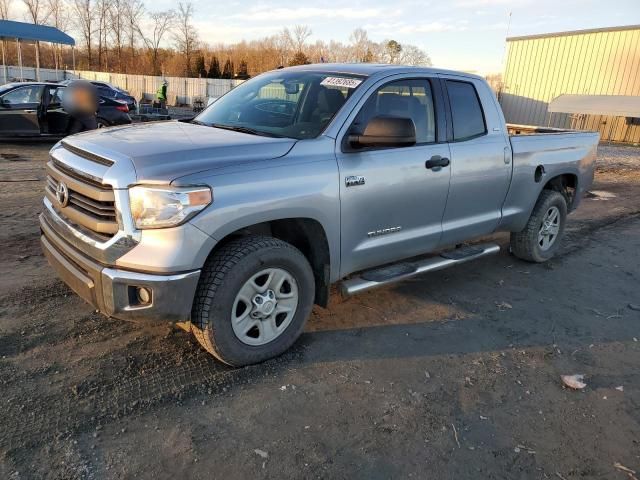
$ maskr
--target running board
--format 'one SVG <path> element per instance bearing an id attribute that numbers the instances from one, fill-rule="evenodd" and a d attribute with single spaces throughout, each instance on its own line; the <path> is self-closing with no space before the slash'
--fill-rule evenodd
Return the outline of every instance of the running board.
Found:
<path id="1" fill-rule="evenodd" d="M 342 282 L 341 288 L 343 295 L 352 295 L 373 288 L 396 282 L 419 274 L 443 269 L 485 256 L 498 253 L 501 248 L 496 244 L 480 244 L 461 247 L 441 253 L 440 255 L 410 262 L 403 262 L 363 272 L 357 276 Z"/>

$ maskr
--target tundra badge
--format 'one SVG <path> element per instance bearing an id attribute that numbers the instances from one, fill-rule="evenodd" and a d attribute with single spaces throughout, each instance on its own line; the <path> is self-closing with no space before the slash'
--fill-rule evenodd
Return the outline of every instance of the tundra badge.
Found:
<path id="1" fill-rule="evenodd" d="M 346 187 L 356 186 L 365 184 L 365 177 L 360 175 L 353 175 L 345 177 L 345 181 Z"/>

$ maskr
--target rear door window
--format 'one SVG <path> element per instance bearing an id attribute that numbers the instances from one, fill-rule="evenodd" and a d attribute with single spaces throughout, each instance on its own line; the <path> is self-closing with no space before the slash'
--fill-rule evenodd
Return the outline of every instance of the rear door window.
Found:
<path id="1" fill-rule="evenodd" d="M 472 83 L 452 80 L 446 80 L 447 89 L 452 115 L 454 141 L 462 141 L 471 139 L 483 135 L 487 132 L 483 111 L 475 88 Z"/>

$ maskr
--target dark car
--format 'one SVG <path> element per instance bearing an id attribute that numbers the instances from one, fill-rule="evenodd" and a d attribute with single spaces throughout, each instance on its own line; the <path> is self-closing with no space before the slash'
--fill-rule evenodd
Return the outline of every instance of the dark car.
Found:
<path id="1" fill-rule="evenodd" d="M 98 88 L 98 93 L 101 97 L 110 98 L 124 102 L 128 105 L 130 113 L 136 110 L 136 99 L 126 91 L 112 85 L 106 82 L 96 81 L 89 81 Z M 74 80 L 65 80 L 58 83 L 62 85 L 67 85 Z"/>
<path id="2" fill-rule="evenodd" d="M 63 137 L 67 135 L 72 123 L 72 117 L 63 109 L 61 101 L 66 85 L 37 82 L 9 83 L 0 87 L 0 137 Z M 100 104 L 97 114 L 98 127 L 117 125 L 130 124 L 131 120 L 128 114 L 129 109 L 126 103 L 111 98 L 100 96 L 99 100 Z"/>

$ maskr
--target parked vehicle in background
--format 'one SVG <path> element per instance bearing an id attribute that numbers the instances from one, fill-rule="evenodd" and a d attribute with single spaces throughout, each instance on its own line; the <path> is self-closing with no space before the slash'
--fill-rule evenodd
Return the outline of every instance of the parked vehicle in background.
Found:
<path id="1" fill-rule="evenodd" d="M 342 292 L 348 295 L 433 270 L 442 269 L 500 251 L 498 244 L 461 244 L 498 231 L 511 232 L 511 248 L 515 256 L 531 262 L 544 262 L 557 253 L 567 217 L 593 182 L 598 133 L 507 126 L 497 100 L 485 80 L 475 75 L 435 69 L 369 64 L 319 64 L 277 70 L 252 78 L 216 101 L 192 121 L 139 125 L 103 132 L 89 132 L 66 139 L 51 149 L 44 211 L 40 218 L 43 249 L 54 269 L 71 288 L 106 315 L 124 319 L 190 321 L 193 334 L 205 349 L 231 366 L 259 362 L 285 352 L 300 335 L 314 303 L 327 306 L 330 285 L 340 281 Z"/>
<path id="2" fill-rule="evenodd" d="M 102 97 L 117 100 L 126 103 L 130 112 L 136 111 L 137 105 L 136 99 L 128 92 L 106 82 L 96 81 L 90 81 L 98 90 L 98 94 Z M 74 80 L 66 80 L 59 83 L 63 85 L 67 85 Z"/>
<path id="3" fill-rule="evenodd" d="M 54 83 L 36 82 L 21 82 L 8 84 L 0 86 L 0 138 L 35 137 L 61 138 L 67 135 L 71 126 L 71 117 L 62 106 L 62 99 L 66 85 Z M 129 109 L 126 103 L 106 97 L 100 97 L 97 118 L 98 127 L 129 124 L 131 120 L 128 114 Z"/>

